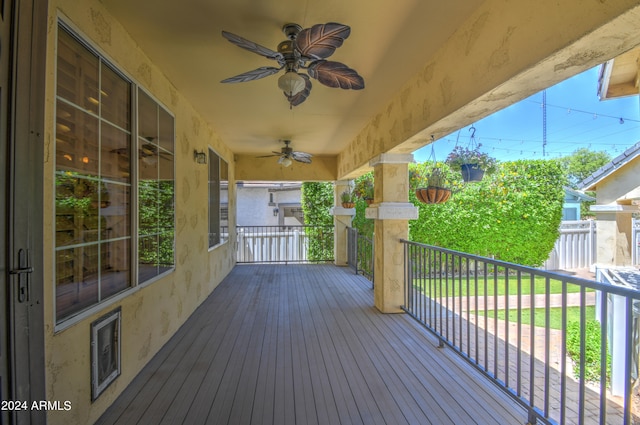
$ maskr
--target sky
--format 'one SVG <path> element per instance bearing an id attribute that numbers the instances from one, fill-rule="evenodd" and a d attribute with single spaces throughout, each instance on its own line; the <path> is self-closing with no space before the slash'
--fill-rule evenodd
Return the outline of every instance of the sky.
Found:
<path id="1" fill-rule="evenodd" d="M 595 151 L 607 151 L 613 159 L 640 140 L 640 102 L 638 96 L 600 101 L 597 92 L 600 67 L 598 66 L 548 88 L 546 92 L 547 127 L 546 144 L 543 157 L 543 93 L 540 92 L 458 131 L 439 139 L 434 144 L 436 161 L 444 161 L 456 144 L 467 147 L 473 142 L 481 145 L 480 149 L 501 161 L 509 161 L 521 159 L 534 159 L 555 158 L 569 155 L 577 149 L 585 147 Z M 432 159 L 432 146 L 428 145 L 414 152 L 416 163 Z M 470 139 L 473 133 L 475 140 Z"/>

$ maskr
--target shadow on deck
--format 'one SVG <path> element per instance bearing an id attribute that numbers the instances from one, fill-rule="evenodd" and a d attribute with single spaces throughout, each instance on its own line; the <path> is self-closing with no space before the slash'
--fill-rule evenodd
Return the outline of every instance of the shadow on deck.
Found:
<path id="1" fill-rule="evenodd" d="M 406 314 L 383 315 L 374 308 L 370 282 L 349 269 L 326 265 L 238 265 L 143 370 L 97 422 L 101 424 L 320 424 L 520 424 L 526 422 L 527 414 L 521 407 L 462 359 L 445 349 L 437 349 L 438 341 Z"/>

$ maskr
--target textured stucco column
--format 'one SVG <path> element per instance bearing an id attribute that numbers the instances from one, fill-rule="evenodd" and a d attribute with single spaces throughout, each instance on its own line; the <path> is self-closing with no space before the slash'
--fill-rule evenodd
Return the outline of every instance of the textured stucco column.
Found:
<path id="1" fill-rule="evenodd" d="M 631 234 L 632 214 L 638 211 L 638 207 L 630 205 L 593 205 L 590 210 L 596 213 L 597 227 L 597 244 L 596 263 L 598 267 L 627 266 L 632 266 L 632 261 L 631 257 L 632 247 Z"/>
<path id="2" fill-rule="evenodd" d="M 343 208 L 341 205 L 341 193 L 352 188 L 351 181 L 336 181 L 334 184 L 334 200 L 335 206 L 331 209 L 331 213 L 334 217 L 334 263 L 339 266 L 346 266 L 348 263 L 347 240 L 347 227 L 351 226 L 353 216 L 355 215 L 355 208 Z"/>
<path id="3" fill-rule="evenodd" d="M 374 253 L 374 304 L 382 313 L 397 313 L 402 312 L 400 307 L 404 302 L 404 261 L 403 246 L 399 239 L 408 239 L 408 219 L 417 219 L 418 213 L 417 208 L 408 202 L 408 190 L 409 186 L 408 171 L 408 163 L 413 161 L 413 154 L 382 154 L 372 160 L 370 164 L 374 169 L 374 202 L 366 211 L 366 217 L 375 220 Z"/>

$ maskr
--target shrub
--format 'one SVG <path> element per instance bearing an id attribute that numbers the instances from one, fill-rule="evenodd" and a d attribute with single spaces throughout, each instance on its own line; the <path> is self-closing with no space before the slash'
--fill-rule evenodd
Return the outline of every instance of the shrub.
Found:
<path id="1" fill-rule="evenodd" d="M 312 182 L 306 182 L 302 184 L 301 199 L 305 225 L 314 226 L 333 226 L 333 217 L 330 213 L 330 209 L 334 204 L 334 188 L 332 183 Z M 333 247 L 333 231 L 327 231 L 321 228 L 308 228 L 307 233 L 309 242 L 307 255 L 310 261 L 320 261 L 334 258 Z"/>
<path id="2" fill-rule="evenodd" d="M 600 347 L 601 337 L 601 328 L 600 324 L 597 320 L 594 319 L 585 321 L 585 347 L 584 360 L 585 364 L 584 379 L 588 382 L 599 382 L 601 373 L 601 351 Z M 567 323 L 567 353 L 574 362 L 574 376 L 579 380 L 580 374 L 580 323 L 576 321 Z M 607 382 L 611 373 L 611 356 L 607 348 L 607 359 L 606 363 L 607 371 Z"/>

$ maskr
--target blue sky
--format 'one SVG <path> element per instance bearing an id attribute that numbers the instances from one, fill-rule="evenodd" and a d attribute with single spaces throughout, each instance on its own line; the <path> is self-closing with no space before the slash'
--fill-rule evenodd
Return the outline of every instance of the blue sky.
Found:
<path id="1" fill-rule="evenodd" d="M 613 158 L 640 140 L 640 105 L 638 96 L 602 101 L 598 99 L 597 90 L 598 78 L 600 67 L 596 67 L 546 89 L 547 119 L 546 156 L 543 157 L 543 134 L 542 91 L 473 124 L 475 131 L 475 142 L 481 144 L 481 150 L 502 161 L 564 157 L 583 146 L 595 151 L 606 151 Z M 434 145 L 436 158 L 439 162 L 445 160 L 447 155 L 456 145 L 469 146 L 471 133 L 469 126 L 436 141 Z M 414 152 L 415 161 L 422 162 L 431 158 L 431 144 Z"/>

